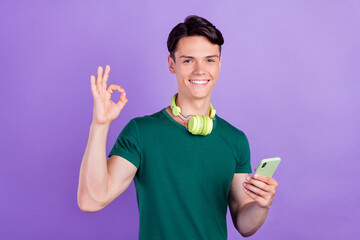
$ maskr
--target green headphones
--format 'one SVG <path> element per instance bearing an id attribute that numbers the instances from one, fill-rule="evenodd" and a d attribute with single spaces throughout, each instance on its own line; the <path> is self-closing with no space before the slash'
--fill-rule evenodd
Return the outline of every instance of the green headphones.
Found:
<path id="1" fill-rule="evenodd" d="M 211 133 L 213 126 L 213 120 L 215 117 L 216 111 L 213 107 L 211 103 L 210 104 L 210 116 L 206 116 L 194 115 L 190 118 L 188 124 L 188 128 L 187 126 L 188 131 L 194 135 L 207 135 Z M 181 109 L 180 107 L 176 105 L 176 99 L 178 94 L 176 93 L 173 97 L 170 103 L 170 106 L 172 110 L 172 112 L 174 116 L 178 116 L 180 115 L 184 117 L 186 117 L 181 114 Z"/>

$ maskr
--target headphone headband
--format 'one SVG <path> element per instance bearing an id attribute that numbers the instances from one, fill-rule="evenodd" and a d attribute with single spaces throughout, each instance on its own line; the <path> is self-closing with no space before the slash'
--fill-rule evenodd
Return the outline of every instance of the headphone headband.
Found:
<path id="1" fill-rule="evenodd" d="M 176 99 L 178 95 L 178 93 L 176 93 L 172 98 L 170 103 L 170 107 L 171 107 L 173 115 L 175 116 L 179 116 L 181 113 L 181 109 L 180 107 L 176 105 Z M 210 118 L 213 119 L 214 119 L 216 112 L 216 111 L 213 107 L 211 103 L 210 104 Z"/>

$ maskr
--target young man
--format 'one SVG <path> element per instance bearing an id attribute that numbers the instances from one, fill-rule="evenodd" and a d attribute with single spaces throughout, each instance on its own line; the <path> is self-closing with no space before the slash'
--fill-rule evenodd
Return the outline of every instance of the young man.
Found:
<path id="1" fill-rule="evenodd" d="M 104 74 L 102 68 L 98 67 L 97 78 L 91 75 L 91 88 L 94 100 L 93 119 L 90 129 L 89 138 L 80 169 L 78 196 L 78 203 L 81 210 L 88 212 L 99 211 L 124 192 L 134 178 L 140 217 L 139 239 L 227 239 L 226 215 L 228 204 L 234 225 L 241 235 L 249 236 L 255 233 L 265 221 L 276 191 L 277 183 L 274 179 L 263 176 L 250 177 L 250 152 L 247 139 L 243 132 L 234 127 L 218 116 L 210 103 L 212 90 L 218 79 L 221 66 L 221 46 L 224 42 L 220 31 L 205 19 L 195 16 L 190 16 L 172 30 L 168 39 L 168 47 L 170 54 L 168 62 L 170 72 L 177 75 L 178 93 L 173 97 L 170 105 L 158 112 L 151 115 L 132 119 L 125 127 L 117 139 L 107 161 L 106 156 L 106 138 L 110 123 L 116 119 L 127 102 L 126 94 L 123 88 L 113 83 L 106 88 L 110 67 L 106 66 Z M 115 90 L 121 92 L 120 99 L 116 104 L 109 99 Z"/>

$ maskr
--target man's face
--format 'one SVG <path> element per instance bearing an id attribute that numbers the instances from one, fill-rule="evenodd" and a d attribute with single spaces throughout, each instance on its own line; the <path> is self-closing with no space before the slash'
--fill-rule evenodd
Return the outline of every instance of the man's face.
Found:
<path id="1" fill-rule="evenodd" d="M 178 93 L 188 98 L 194 98 L 201 99 L 210 96 L 213 88 L 217 81 L 220 72 L 221 62 L 219 48 L 218 44 L 213 44 L 206 38 L 202 36 L 193 36 L 189 37 L 184 37 L 179 40 L 177 44 L 177 49 L 175 53 L 175 63 L 169 55 L 168 59 L 169 67 L 171 73 L 175 73 L 176 75 L 178 86 Z"/>

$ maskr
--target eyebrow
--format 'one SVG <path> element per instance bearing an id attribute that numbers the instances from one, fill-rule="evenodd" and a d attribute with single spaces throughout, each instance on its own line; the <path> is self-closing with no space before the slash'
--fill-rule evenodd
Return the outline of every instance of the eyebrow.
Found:
<path id="1" fill-rule="evenodd" d="M 189 56 L 183 55 L 178 58 L 180 59 L 181 58 L 185 58 L 194 59 L 194 57 L 193 56 Z M 217 55 L 211 55 L 204 57 L 207 58 L 212 58 L 216 57 L 219 58 L 219 56 Z"/>

